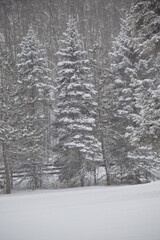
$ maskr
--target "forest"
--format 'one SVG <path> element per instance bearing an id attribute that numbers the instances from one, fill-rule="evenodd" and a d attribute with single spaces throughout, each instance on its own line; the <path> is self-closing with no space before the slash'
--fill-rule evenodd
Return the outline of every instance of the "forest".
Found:
<path id="1" fill-rule="evenodd" d="M 83 186 L 104 185 L 135 184 L 146 183 L 160 179 L 160 60 L 160 0 L 154 0 L 25 0 L 0 0 L 0 192 L 9 194 L 15 189 L 28 189 L 63 188 Z"/>

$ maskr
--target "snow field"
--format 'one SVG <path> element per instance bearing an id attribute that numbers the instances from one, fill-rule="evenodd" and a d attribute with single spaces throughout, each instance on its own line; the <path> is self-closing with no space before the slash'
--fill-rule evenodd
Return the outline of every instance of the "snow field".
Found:
<path id="1" fill-rule="evenodd" d="M 93 187 L 59 190 L 50 190 L 16 193 L 9 196 L 3 195 L 0 198 L 0 240 L 86 240 L 160 240 L 160 182 L 153 183 L 142 185 L 115 187 Z"/>

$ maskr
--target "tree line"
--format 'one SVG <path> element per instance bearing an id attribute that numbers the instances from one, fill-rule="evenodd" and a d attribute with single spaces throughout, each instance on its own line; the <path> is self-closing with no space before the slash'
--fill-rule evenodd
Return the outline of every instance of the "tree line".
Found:
<path id="1" fill-rule="evenodd" d="M 43 166 L 50 163 L 62 169 L 59 178 L 60 186 L 83 186 L 87 184 L 89 175 L 93 177 L 93 184 L 96 184 L 96 172 L 97 166 L 104 166 L 107 184 L 147 182 L 159 178 L 159 127 L 160 107 L 159 102 L 160 50 L 160 6 L 158 0 L 139 1 L 131 6 L 129 10 L 124 12 L 112 1 L 102 1 L 98 6 L 96 1 L 80 1 L 73 3 L 66 1 L 63 7 L 58 1 L 41 2 L 34 0 L 34 9 L 30 12 L 33 3 L 27 0 L 25 4 L 17 0 L 9 2 L 1 1 L 0 9 L 4 17 L 1 25 L 0 44 L 0 122 L 1 162 L 5 169 L 5 185 L 6 193 L 11 193 L 11 171 L 18 169 L 24 169 L 29 172 L 29 182 L 32 189 L 43 187 Z M 115 26 L 120 29 L 115 31 L 113 22 L 118 20 L 118 16 L 112 19 L 108 12 L 111 7 L 118 12 L 122 23 Z M 64 7 L 69 12 L 68 23 L 64 23 L 67 18 L 64 13 Z M 23 14 L 24 8 L 31 16 Z M 64 32 L 60 32 L 59 26 L 63 26 Z M 129 6 L 126 0 L 123 7 Z M 108 31 L 107 23 L 111 24 Z M 90 20 L 86 14 L 86 11 L 90 16 Z M 106 16 L 111 19 L 106 21 Z M 80 15 L 84 17 L 82 22 Z"/>

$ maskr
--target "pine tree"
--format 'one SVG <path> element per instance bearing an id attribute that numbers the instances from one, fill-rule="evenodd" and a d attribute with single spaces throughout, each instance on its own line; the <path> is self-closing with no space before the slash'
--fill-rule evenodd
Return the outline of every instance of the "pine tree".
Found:
<path id="1" fill-rule="evenodd" d="M 74 19 L 70 19 L 68 23 L 66 32 L 63 35 L 64 39 L 60 41 L 60 49 L 57 53 L 60 59 L 58 66 L 58 74 L 57 89 L 58 95 L 57 100 L 58 104 L 57 117 L 58 139 L 59 151 L 61 154 L 59 161 L 63 168 L 62 173 L 62 179 L 69 181 L 74 181 L 79 180 L 83 187 L 86 174 L 94 165 L 94 161 L 99 161 L 101 158 L 101 146 L 94 134 L 96 111 L 97 104 L 94 100 L 94 96 L 96 93 L 92 82 L 92 78 L 86 57 L 86 53 L 83 49 L 83 43 L 82 43 L 76 26 L 76 22 Z"/>
<path id="2" fill-rule="evenodd" d="M 49 134 L 48 130 L 49 118 L 49 114 L 51 103 L 50 95 L 51 93 L 51 81 L 49 76 L 50 72 L 47 65 L 47 61 L 44 49 L 38 40 L 32 28 L 30 28 L 26 37 L 25 36 L 20 46 L 20 52 L 18 55 L 18 70 L 19 76 L 18 83 L 17 100 L 16 98 L 17 106 L 17 110 L 18 122 L 20 130 L 19 142 L 20 146 L 20 150 L 22 158 L 23 167 L 29 173 L 30 177 L 30 181 L 32 188 L 37 188 L 41 186 L 42 182 L 42 166 L 44 162 L 48 160 L 48 138 Z"/>
<path id="3" fill-rule="evenodd" d="M 15 63 L 13 59 L 13 57 L 9 50 L 5 47 L 5 44 L 1 44 L 0 53 L 0 141 L 2 148 L 1 155 L 2 153 L 2 164 L 4 165 L 5 173 L 5 184 L 6 192 L 7 194 L 11 193 L 11 181 L 12 183 L 11 174 L 11 170 L 13 169 L 14 161 L 13 156 L 15 152 L 16 145 L 15 144 L 15 140 L 17 132 L 17 130 L 15 126 L 14 105 L 14 98 L 15 86 L 16 72 Z"/>
<path id="4" fill-rule="evenodd" d="M 126 127 L 132 123 L 132 119 L 130 115 L 135 111 L 135 106 L 133 98 L 132 78 L 136 76 L 135 65 L 135 56 L 136 54 L 132 45 L 132 14 L 127 13 L 125 18 L 121 22 L 121 28 L 120 32 L 113 42 L 112 50 L 109 54 L 109 58 L 110 66 L 108 70 L 108 75 L 106 78 L 106 84 L 105 97 L 104 102 L 106 102 L 106 108 L 104 118 L 108 126 L 107 133 L 110 137 L 110 142 L 106 148 L 111 155 L 112 161 L 110 162 L 112 174 L 117 178 L 118 177 L 121 181 L 127 181 L 128 178 L 131 172 L 131 166 L 129 162 L 128 153 L 131 151 L 132 147 L 125 136 L 126 131 Z"/>
<path id="5" fill-rule="evenodd" d="M 156 5 L 157 1 L 145 1 L 137 4 L 132 10 L 135 19 L 136 19 L 134 27 L 135 30 L 135 34 L 137 34 L 136 41 L 133 42 L 137 52 L 138 52 L 136 68 L 138 74 L 137 78 L 133 79 L 133 83 L 135 87 L 135 93 L 134 95 L 138 112 L 138 113 L 133 116 L 136 123 L 137 123 L 134 134 L 133 141 L 137 139 L 148 142 L 153 141 L 154 138 L 158 139 L 157 133 L 158 127 L 158 121 L 155 121 L 159 114 L 158 100 L 159 78 L 160 74 L 159 65 L 160 64 L 159 43 L 160 39 L 159 34 L 159 22 L 158 5 Z M 152 140 L 151 138 L 150 138 L 152 134 Z"/>
<path id="6" fill-rule="evenodd" d="M 129 136 L 131 143 L 136 146 L 140 149 L 143 147 L 148 150 L 144 155 L 147 160 L 148 154 L 146 153 L 150 151 L 150 155 L 154 156 L 156 151 L 159 155 L 159 127 L 160 122 L 159 118 L 160 116 L 159 93 L 160 86 L 159 82 L 160 72 L 160 54 L 159 52 L 160 48 L 159 23 L 160 11 L 158 1 L 143 1 L 136 4 L 132 9 L 131 13 L 133 17 L 133 21 L 132 44 L 137 54 L 135 67 L 136 67 L 137 76 L 132 79 L 132 86 L 134 90 L 134 95 L 133 93 L 136 108 L 136 112 L 130 115 L 133 121 L 133 124 L 127 127 L 127 136 Z M 157 167 L 159 168 L 160 163 L 157 158 L 153 158 L 152 161 L 148 161 L 145 168 L 148 173 L 153 173 Z"/>
<path id="7" fill-rule="evenodd" d="M 111 185 L 110 169 L 111 155 L 109 150 L 111 145 L 113 144 L 112 141 L 113 132 L 108 131 L 109 129 L 109 121 L 107 121 L 110 114 L 109 111 L 106 111 L 106 106 L 109 108 L 112 98 L 108 98 L 108 93 L 107 96 L 107 100 L 106 97 L 106 92 L 109 88 L 110 78 L 109 79 L 108 66 L 108 62 L 106 59 L 106 51 L 105 47 L 102 43 L 100 34 L 99 36 L 98 34 L 97 39 L 97 40 L 89 51 L 90 55 L 90 65 L 93 76 L 94 82 L 95 87 L 97 92 L 96 97 L 97 105 L 98 103 L 97 109 L 98 115 L 97 113 L 96 122 L 96 130 L 98 137 L 99 141 L 101 142 L 102 148 L 103 166 L 104 164 L 106 175 L 106 181 L 107 185 Z"/>
<path id="8" fill-rule="evenodd" d="M 157 80 L 159 75 L 157 62 L 159 58 L 157 54 L 158 50 L 156 46 L 158 46 L 159 38 L 158 34 L 159 30 L 158 25 L 159 18 L 157 1 L 142 1 L 133 6 L 130 13 L 126 15 L 126 19 L 122 21 L 120 33 L 113 43 L 113 49 L 110 55 L 111 59 L 110 76 L 113 80 L 112 91 L 112 101 L 111 105 L 114 113 L 110 115 L 111 130 L 115 131 L 114 137 L 116 141 L 113 145 L 113 149 L 109 149 L 113 154 L 115 161 L 112 162 L 113 166 L 120 177 L 122 179 L 127 179 L 132 181 L 141 182 L 143 173 L 148 180 L 149 170 L 153 172 L 151 169 L 151 164 L 155 166 L 154 158 L 149 158 L 154 161 L 148 161 L 148 155 L 155 156 L 154 149 L 150 146 L 151 142 L 151 136 L 148 130 L 148 124 L 151 124 L 152 136 L 157 137 L 155 133 L 157 130 L 156 126 L 154 132 L 152 126 L 155 121 L 154 115 L 158 116 L 157 106 L 152 102 L 155 102 L 155 95 L 158 96 L 152 89 L 157 89 L 158 85 L 157 86 L 158 81 L 154 79 L 155 75 Z M 152 123 L 150 118 L 154 119 Z M 145 151 L 141 149 L 149 149 Z"/>

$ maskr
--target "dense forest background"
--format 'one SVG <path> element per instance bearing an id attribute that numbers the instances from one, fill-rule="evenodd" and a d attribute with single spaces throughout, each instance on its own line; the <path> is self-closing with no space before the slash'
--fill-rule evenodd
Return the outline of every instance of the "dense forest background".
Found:
<path id="1" fill-rule="evenodd" d="M 0 103 L 1 107 L 0 114 L 0 135 L 1 146 L 0 150 L 1 176 L 0 182 L 1 188 L 10 193 L 12 188 L 24 181 L 28 188 L 79 186 L 98 184 L 105 184 L 136 183 L 147 182 L 159 178 L 160 161 L 159 156 L 159 95 L 160 57 L 159 53 L 160 47 L 160 10 L 159 1 L 155 0 L 145 1 L 123 0 L 44 0 L 0 0 L 0 78 L 1 82 Z M 89 89 L 82 82 L 78 89 L 74 85 L 74 92 L 83 91 L 83 102 L 74 96 L 69 100 L 64 89 L 70 88 L 72 77 L 76 79 L 82 79 L 88 83 Z M 84 120 L 88 117 L 88 121 L 81 123 L 84 129 L 66 132 L 71 121 L 79 119 Z M 69 108 L 75 110 L 78 103 L 84 105 L 80 110 L 80 114 L 71 116 L 67 113 L 68 119 L 64 118 L 64 112 Z M 87 112 L 84 111 L 85 105 L 91 110 Z M 65 110 L 66 98 L 69 104 Z M 90 101 L 86 98 L 89 93 Z M 74 94 L 67 90 L 67 94 Z M 73 51 L 74 58 L 70 55 Z M 81 147 L 82 141 L 85 148 Z M 95 114 L 91 111 L 95 108 Z M 93 131 L 89 133 L 89 127 Z M 52 174 L 57 177 L 50 177 Z M 83 153 L 87 151 L 88 155 Z"/>
<path id="2" fill-rule="evenodd" d="M 7 0 L 5 1 L 1 0 L 0 7 L 1 14 L 0 15 L 0 27 L 2 35 L 5 39 L 6 44 L 17 56 L 18 46 L 22 39 L 27 34 L 30 24 L 32 26 L 38 36 L 39 40 L 44 44 L 47 49 L 47 55 L 51 65 L 57 61 L 55 54 L 58 48 L 58 42 L 62 33 L 63 33 L 66 28 L 66 24 L 68 21 L 70 16 L 74 17 L 78 19 L 78 29 L 83 38 L 85 44 L 85 48 L 88 49 L 93 46 L 97 40 L 101 39 L 104 46 L 104 52 L 109 50 L 111 46 L 111 42 L 118 33 L 120 29 L 120 19 L 125 15 L 125 11 L 129 9 L 134 1 L 132 0 L 120 0 L 122 1 L 111 0 L 105 1 L 101 0 L 97 1 L 85 0 L 76 1 L 68 0 L 59 1 L 53 0 L 39 1 L 41 0 L 13 1 Z"/>

